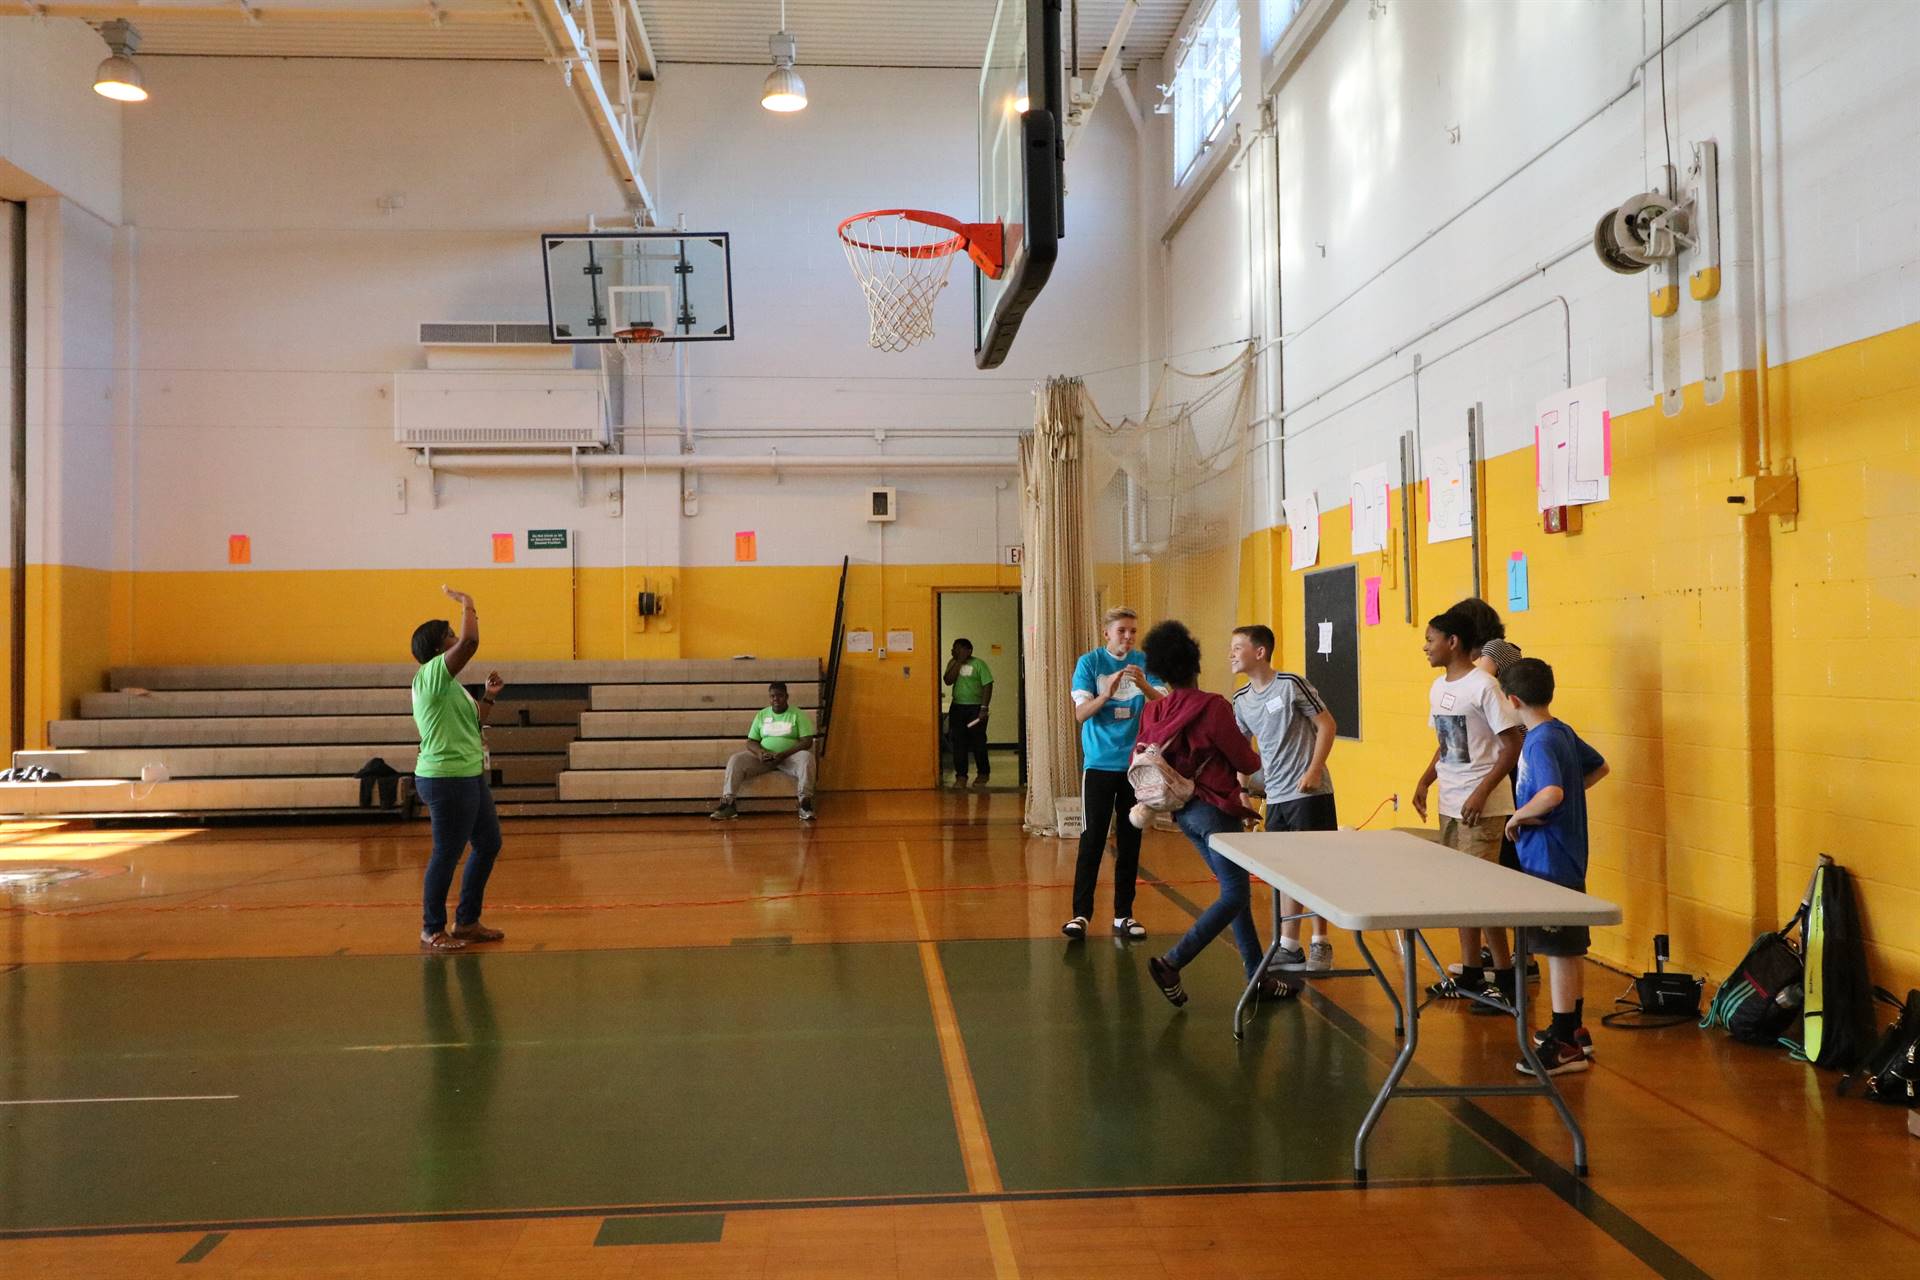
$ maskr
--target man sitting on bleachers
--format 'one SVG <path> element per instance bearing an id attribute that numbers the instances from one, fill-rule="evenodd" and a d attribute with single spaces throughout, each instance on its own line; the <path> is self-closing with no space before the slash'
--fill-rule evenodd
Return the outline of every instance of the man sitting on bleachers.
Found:
<path id="1" fill-rule="evenodd" d="M 813 798 L 816 757 L 813 750 L 815 727 L 806 710 L 790 707 L 787 684 L 777 681 L 769 685 L 769 705 L 757 713 L 748 732 L 749 747 L 731 756 L 727 765 L 721 804 L 709 815 L 714 821 L 739 817 L 735 802 L 741 782 L 777 770 L 796 779 L 798 794 L 798 816 L 803 822 L 814 819 Z"/>

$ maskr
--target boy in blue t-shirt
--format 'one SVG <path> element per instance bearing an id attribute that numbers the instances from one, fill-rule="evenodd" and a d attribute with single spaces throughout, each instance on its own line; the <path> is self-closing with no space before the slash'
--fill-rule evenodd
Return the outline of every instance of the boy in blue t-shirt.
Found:
<path id="1" fill-rule="evenodd" d="M 1085 939 L 1093 913 L 1099 868 L 1110 830 L 1115 834 L 1113 933 L 1118 937 L 1135 940 L 1148 936 L 1145 927 L 1132 917 L 1142 833 L 1126 817 L 1137 801 L 1127 777 L 1142 708 L 1165 695 L 1164 685 L 1147 677 L 1142 656 L 1134 648 L 1138 624 L 1134 610 L 1117 606 L 1102 618 L 1103 645 L 1079 657 L 1069 691 L 1080 732 L 1083 763 L 1081 795 L 1085 822 L 1079 840 L 1071 917 L 1061 928 L 1070 939 Z"/>
<path id="2" fill-rule="evenodd" d="M 1588 860 L 1588 828 L 1585 792 L 1609 773 L 1608 764 L 1567 725 L 1550 714 L 1555 685 L 1552 669 L 1540 659 L 1524 658 L 1513 663 L 1500 677 L 1501 686 L 1526 728 L 1517 766 L 1514 796 L 1516 807 L 1506 826 L 1524 872 L 1573 889 L 1585 891 Z M 1592 1052 L 1591 1036 L 1583 1025 L 1582 960 L 1590 946 L 1590 932 L 1585 926 L 1529 927 L 1528 949 L 1547 958 L 1552 1023 L 1535 1037 L 1536 1050 L 1548 1075 L 1585 1071 Z M 1525 1075 L 1532 1071 L 1523 1059 L 1515 1065 Z"/>

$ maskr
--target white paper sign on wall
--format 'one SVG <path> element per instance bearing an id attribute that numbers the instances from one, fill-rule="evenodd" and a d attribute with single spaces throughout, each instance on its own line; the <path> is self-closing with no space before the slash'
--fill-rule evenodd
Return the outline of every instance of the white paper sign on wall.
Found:
<path id="1" fill-rule="evenodd" d="M 1427 539 L 1430 544 L 1468 538 L 1472 533 L 1473 521 L 1472 480 L 1469 444 L 1465 435 L 1444 442 L 1424 451 L 1423 462 L 1427 508 Z"/>
<path id="2" fill-rule="evenodd" d="M 1536 406 L 1535 431 L 1537 509 L 1543 512 L 1552 508 L 1604 501 L 1610 498 L 1611 460 L 1611 424 L 1604 379 L 1598 379 L 1542 398 Z"/>
<path id="3" fill-rule="evenodd" d="M 1351 551 L 1354 556 L 1386 550 L 1390 529 L 1390 496 L 1392 476 L 1387 464 L 1379 464 L 1352 473 L 1349 489 Z"/>
<path id="4" fill-rule="evenodd" d="M 1283 504 L 1290 533 L 1289 539 L 1291 548 L 1290 566 L 1295 571 L 1311 568 L 1317 563 L 1319 546 L 1319 512 L 1316 494 L 1310 489 L 1303 497 L 1285 499 Z"/>

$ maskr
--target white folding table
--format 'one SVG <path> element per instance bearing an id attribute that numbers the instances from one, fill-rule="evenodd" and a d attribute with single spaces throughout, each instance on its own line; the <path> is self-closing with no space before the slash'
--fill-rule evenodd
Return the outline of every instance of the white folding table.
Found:
<path id="1" fill-rule="evenodd" d="M 1366 1142 L 1391 1097 L 1547 1096 L 1573 1137 L 1575 1172 L 1585 1176 L 1588 1165 L 1584 1135 L 1538 1058 L 1527 1023 L 1525 980 L 1516 982 L 1514 1003 L 1495 1006 L 1514 1018 L 1520 1055 L 1533 1069 L 1536 1083 L 1524 1085 L 1400 1086 L 1417 1048 L 1419 1016 L 1423 1006 L 1416 955 L 1425 929 L 1515 927 L 1515 972 L 1524 975 L 1528 961 L 1522 926 L 1594 926 L 1620 923 L 1623 914 L 1616 904 L 1448 848 L 1404 831 L 1342 831 L 1299 833 L 1225 833 L 1212 836 L 1211 848 L 1338 928 L 1352 930 L 1366 964 L 1395 1007 L 1395 1033 L 1405 1042 L 1357 1132 L 1354 1148 L 1355 1179 L 1366 1181 Z M 1364 941 L 1367 930 L 1400 930 L 1405 993 L 1404 1003 Z M 1240 1035 L 1240 1009 L 1236 1007 L 1234 1033 Z"/>

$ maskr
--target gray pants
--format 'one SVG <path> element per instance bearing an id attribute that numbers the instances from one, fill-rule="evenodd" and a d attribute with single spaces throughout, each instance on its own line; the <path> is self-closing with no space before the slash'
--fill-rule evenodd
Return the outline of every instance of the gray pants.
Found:
<path id="1" fill-rule="evenodd" d="M 776 764 L 763 763 L 753 751 L 743 750 L 734 754 L 728 761 L 722 799 L 727 802 L 733 801 L 737 795 L 740 784 L 752 778 L 777 771 L 794 778 L 797 783 L 798 796 L 801 801 L 810 800 L 813 794 L 816 762 L 814 752 L 810 750 L 800 750 Z"/>

